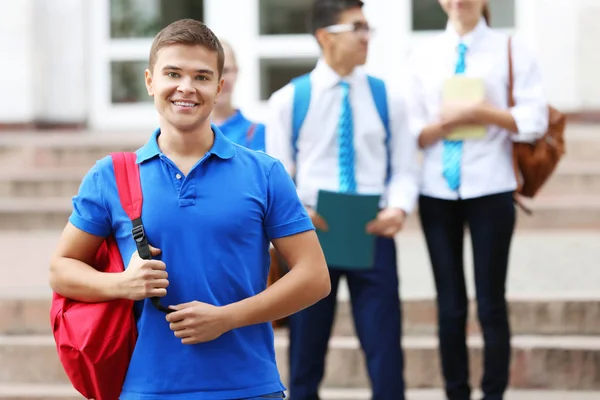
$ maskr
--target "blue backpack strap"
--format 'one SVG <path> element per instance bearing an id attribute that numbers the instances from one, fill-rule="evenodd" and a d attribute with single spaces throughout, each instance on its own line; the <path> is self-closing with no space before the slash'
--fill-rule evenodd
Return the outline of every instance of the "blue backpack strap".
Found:
<path id="1" fill-rule="evenodd" d="M 299 133 L 309 108 L 311 95 L 311 89 L 310 74 L 308 73 L 290 80 L 294 88 L 294 93 L 292 113 L 292 139 L 293 159 L 295 162 L 298 149 L 297 148 L 297 142 L 299 137 Z"/>
<path id="2" fill-rule="evenodd" d="M 386 180 L 389 180 L 391 175 L 391 152 L 390 148 L 391 134 L 389 119 L 389 115 L 387 97 L 387 93 L 384 81 L 378 78 L 368 75 L 368 81 L 372 94 L 373 99 L 377 110 L 386 132 L 386 137 L 385 142 L 387 157 L 387 163 Z"/>

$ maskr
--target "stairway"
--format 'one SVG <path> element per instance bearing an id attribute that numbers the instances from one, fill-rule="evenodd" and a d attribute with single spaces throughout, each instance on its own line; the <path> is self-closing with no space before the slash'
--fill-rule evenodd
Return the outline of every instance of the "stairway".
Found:
<path id="1" fill-rule="evenodd" d="M 508 400 L 576 400 L 600 399 L 600 271 L 597 267 L 600 251 L 600 127 L 579 125 L 568 127 L 567 156 L 538 199 L 528 202 L 534 210 L 533 217 L 520 213 L 511 258 L 508 289 L 513 334 L 512 381 Z M 75 194 L 82 176 L 95 161 L 112 151 L 134 150 L 148 140 L 146 135 L 103 135 L 84 133 L 72 134 L 0 134 L 0 241 L 3 247 L 0 287 L 0 400 L 20 400 L 81 399 L 71 388 L 58 361 L 49 325 L 48 261 L 70 211 L 70 197 Z M 443 399 L 437 347 L 433 284 L 424 242 L 415 216 L 411 216 L 405 230 L 399 236 L 399 265 L 404 323 L 405 377 L 409 390 L 409 399 L 420 400 Z M 339 296 L 340 304 L 327 361 L 327 370 L 323 388 L 323 399 L 370 399 L 369 384 L 362 355 L 352 326 L 346 289 L 343 284 Z M 473 386 L 477 388 L 481 373 L 481 337 L 473 310 L 469 324 L 469 342 Z M 287 336 L 284 329 L 276 333 L 277 356 L 283 380 L 287 380 Z M 472 261 L 467 260 L 468 276 L 472 282 Z"/>

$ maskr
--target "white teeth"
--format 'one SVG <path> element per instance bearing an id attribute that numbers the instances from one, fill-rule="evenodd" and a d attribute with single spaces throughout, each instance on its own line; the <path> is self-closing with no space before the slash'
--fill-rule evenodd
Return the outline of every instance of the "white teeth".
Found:
<path id="1" fill-rule="evenodd" d="M 195 103 L 185 102 L 177 101 L 172 103 L 176 104 L 175 105 L 179 106 L 188 107 L 192 107 L 196 105 Z"/>

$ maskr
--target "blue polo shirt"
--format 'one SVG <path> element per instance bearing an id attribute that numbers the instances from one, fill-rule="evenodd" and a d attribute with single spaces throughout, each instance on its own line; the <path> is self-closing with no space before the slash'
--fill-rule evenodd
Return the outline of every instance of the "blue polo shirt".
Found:
<path id="1" fill-rule="evenodd" d="M 253 150 L 265 151 L 265 126 L 262 124 L 258 124 L 246 119 L 239 109 L 236 113 L 226 120 L 220 125 L 218 127 L 228 139 L 235 143 Z M 250 132 L 250 127 L 254 125 L 254 129 Z"/>
<path id="2" fill-rule="evenodd" d="M 157 144 L 158 130 L 146 145 L 137 151 L 143 195 L 142 219 L 150 244 L 162 250 L 161 258 L 166 264 L 170 283 L 167 296 L 160 301 L 165 305 L 174 305 L 195 300 L 219 306 L 229 304 L 256 295 L 265 289 L 270 265 L 269 246 L 271 240 L 313 229 L 311 221 L 299 200 L 293 183 L 280 162 L 264 153 L 249 150 L 226 139 L 219 129 L 213 126 L 215 138 L 213 147 L 192 169 L 187 177 L 162 153 Z M 156 310 L 147 299 L 136 303 L 138 338 L 120 400 L 218 400 L 247 398 L 284 390 L 275 361 L 274 336 L 270 322 L 233 330 L 210 342 L 183 346 L 170 329 L 163 312 Z M 131 233 L 132 226 L 119 201 L 111 158 L 106 157 L 96 163 L 83 180 L 78 194 L 73 199 L 73 211 L 69 221 L 78 228 L 91 234 L 104 237 L 114 233 L 126 266 L 136 249 Z"/>

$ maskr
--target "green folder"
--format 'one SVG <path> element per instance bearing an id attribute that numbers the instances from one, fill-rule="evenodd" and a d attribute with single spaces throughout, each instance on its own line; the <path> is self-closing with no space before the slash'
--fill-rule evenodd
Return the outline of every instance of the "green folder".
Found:
<path id="1" fill-rule="evenodd" d="M 316 212 L 321 215 L 327 223 L 329 228 L 327 232 L 317 230 L 317 234 L 324 253 L 328 266 L 333 269 L 372 269 L 374 262 L 375 236 L 366 232 L 366 224 L 376 218 L 379 209 L 380 195 L 348 194 L 321 190 L 318 194 Z"/>

